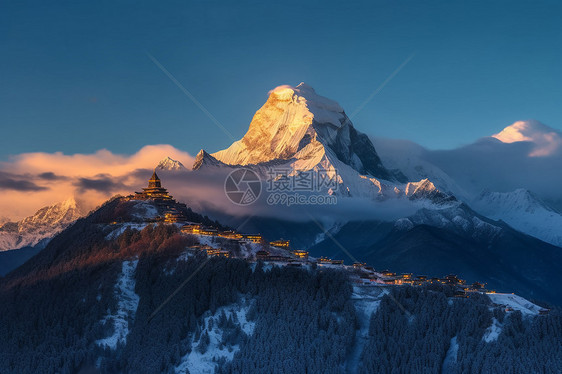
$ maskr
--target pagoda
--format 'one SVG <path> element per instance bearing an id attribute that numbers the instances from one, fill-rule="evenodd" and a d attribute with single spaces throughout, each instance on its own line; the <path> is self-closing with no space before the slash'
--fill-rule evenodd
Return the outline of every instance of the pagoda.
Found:
<path id="1" fill-rule="evenodd" d="M 154 171 L 152 176 L 149 180 L 148 186 L 147 188 L 143 188 L 143 192 L 135 192 L 134 199 L 143 200 L 149 199 L 168 200 L 173 200 L 173 197 L 168 193 L 166 189 L 161 186 L 161 180 L 157 175 L 155 171 Z"/>

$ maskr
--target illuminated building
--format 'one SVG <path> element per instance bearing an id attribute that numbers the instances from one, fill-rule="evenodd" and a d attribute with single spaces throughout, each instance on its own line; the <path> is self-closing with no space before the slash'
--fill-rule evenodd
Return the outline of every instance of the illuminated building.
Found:
<path id="1" fill-rule="evenodd" d="M 230 257 L 230 253 L 228 250 L 211 248 L 210 249 L 206 249 L 206 252 L 207 256 L 216 257 L 223 257 L 228 258 Z"/>
<path id="2" fill-rule="evenodd" d="M 182 233 L 189 234 L 199 234 L 202 228 L 203 227 L 199 224 L 185 224 L 181 229 Z"/>
<path id="3" fill-rule="evenodd" d="M 168 211 L 170 212 L 166 212 L 164 218 L 164 222 L 169 223 L 179 223 L 187 221 L 187 219 L 182 213 L 175 211 Z"/>
<path id="4" fill-rule="evenodd" d="M 269 243 L 271 246 L 282 248 L 289 248 L 290 244 L 290 241 L 281 239 L 282 240 L 279 240 L 273 241 Z"/>
<path id="5" fill-rule="evenodd" d="M 143 188 L 143 192 L 135 192 L 135 195 L 132 195 L 131 198 L 139 200 L 146 200 L 150 199 L 159 200 L 173 200 L 173 197 L 168 193 L 166 189 L 161 186 L 161 181 L 157 175 L 154 170 L 152 177 L 149 179 L 148 188 Z"/>
<path id="6" fill-rule="evenodd" d="M 263 240 L 262 236 L 259 234 L 255 235 L 245 235 L 244 238 L 252 242 L 257 243 L 261 243 Z"/>
<path id="7" fill-rule="evenodd" d="M 294 250 L 296 251 L 292 251 L 291 253 L 298 258 L 301 259 L 307 260 L 308 258 L 308 252 L 303 250 Z"/>
<path id="8" fill-rule="evenodd" d="M 243 235 L 240 234 L 235 232 L 236 231 L 225 231 L 219 233 L 218 236 L 221 237 L 228 239 L 231 239 L 238 240 L 243 238 Z"/>

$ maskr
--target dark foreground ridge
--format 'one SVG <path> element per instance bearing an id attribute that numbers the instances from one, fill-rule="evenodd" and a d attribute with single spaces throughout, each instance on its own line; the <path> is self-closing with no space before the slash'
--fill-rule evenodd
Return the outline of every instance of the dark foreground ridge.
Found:
<path id="1" fill-rule="evenodd" d="M 507 366 L 517 373 L 562 371 L 561 356 L 562 318 L 559 309 L 553 307 L 549 315 L 537 316 L 495 305 L 487 296 L 475 293 L 468 298 L 457 298 L 453 285 L 427 283 L 418 287 L 389 285 L 366 287 L 350 281 L 349 271 L 338 269 L 339 265 L 277 266 L 267 262 L 209 255 L 202 247 L 225 247 L 232 253 L 247 251 L 256 254 L 262 244 L 250 241 L 233 245 L 230 238 L 182 233 L 178 223 L 148 223 L 146 217 L 166 215 L 163 207 L 146 200 L 115 198 L 55 237 L 42 252 L 0 281 L 0 373 L 68 373 L 81 372 L 124 373 L 218 372 L 222 373 L 323 372 L 436 373 L 447 367 L 450 372 L 503 372 Z M 180 212 L 186 219 L 224 231 L 228 229 L 186 208 Z M 191 280 L 148 322 L 149 316 L 191 275 Z"/>

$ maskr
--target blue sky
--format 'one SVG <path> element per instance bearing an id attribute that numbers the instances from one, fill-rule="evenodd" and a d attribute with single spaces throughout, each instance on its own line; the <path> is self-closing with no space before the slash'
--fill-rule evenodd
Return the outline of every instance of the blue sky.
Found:
<path id="1" fill-rule="evenodd" d="M 0 4 L 0 124 L 2 129 L 0 160 L 19 153 L 36 151 L 74 153 L 89 153 L 104 147 L 116 153 L 133 153 L 146 144 L 165 143 L 194 154 L 202 148 L 212 152 L 226 147 L 232 142 L 152 63 L 147 52 L 160 61 L 237 139 L 244 134 L 255 111 L 265 102 L 269 90 L 279 85 L 306 82 L 320 94 L 338 101 L 350 114 L 413 52 L 415 56 L 353 120 L 357 129 L 376 136 L 410 139 L 432 149 L 452 148 L 492 134 L 518 120 L 535 118 L 553 128 L 562 129 L 562 25 L 562 5 L 555 1 L 467 1 L 396 2 L 392 1 L 342 2 L 192 2 L 76 2 L 14 2 Z"/>

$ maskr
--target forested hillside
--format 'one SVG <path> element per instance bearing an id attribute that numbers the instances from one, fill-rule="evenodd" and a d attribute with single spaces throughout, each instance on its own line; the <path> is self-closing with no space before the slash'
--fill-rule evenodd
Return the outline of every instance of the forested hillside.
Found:
<path id="1" fill-rule="evenodd" d="M 357 286 L 350 283 L 347 272 L 318 267 L 304 268 L 279 267 L 237 259 L 207 258 L 202 251 L 186 251 L 187 247 L 197 244 L 196 237 L 180 234 L 174 225 L 148 225 L 140 230 L 128 228 L 116 237 L 111 236 L 108 222 L 132 214 L 124 201 L 114 200 L 54 238 L 46 248 L 30 261 L 0 281 L 0 373 L 64 373 L 87 372 L 114 373 L 199 373 L 203 372 L 234 373 L 329 373 L 352 372 L 376 373 L 503 372 L 508 368 L 515 373 L 562 372 L 562 316 L 557 308 L 546 316 L 524 317 L 518 312 L 506 312 L 492 306 L 489 298 L 477 294 L 467 299 L 454 298 L 448 287 L 371 287 L 381 291 L 372 300 L 362 299 Z M 360 303 L 370 305 L 368 314 L 359 313 Z M 363 337 L 359 326 L 369 326 Z"/>

